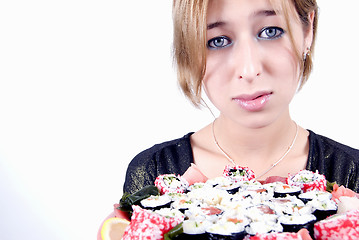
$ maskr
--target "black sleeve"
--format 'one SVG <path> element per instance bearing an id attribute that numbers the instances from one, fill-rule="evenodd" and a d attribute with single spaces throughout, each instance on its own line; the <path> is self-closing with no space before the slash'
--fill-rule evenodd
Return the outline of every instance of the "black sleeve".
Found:
<path id="1" fill-rule="evenodd" d="M 131 193 L 131 194 L 141 189 L 145 186 L 149 185 L 153 185 L 156 178 L 156 174 L 155 173 L 157 168 L 155 162 L 147 157 L 144 156 L 144 154 L 139 154 L 131 161 L 127 169 L 123 192 Z"/>
<path id="2" fill-rule="evenodd" d="M 313 171 L 318 170 L 320 173 L 325 175 L 326 179 L 330 182 L 335 182 L 339 185 L 342 185 L 346 187 L 351 189 L 356 192 L 359 192 L 359 150 L 351 148 L 347 146 L 325 137 L 310 132 L 310 150 L 308 158 L 307 169 Z"/>
<path id="3" fill-rule="evenodd" d="M 193 161 L 193 156 L 190 141 L 190 133 L 181 138 L 167 142 L 155 145 L 137 155 L 130 163 L 127 169 L 123 192 L 133 193 L 148 185 L 153 185 L 157 176 L 164 174 L 171 174 L 182 175 L 188 168 Z"/>

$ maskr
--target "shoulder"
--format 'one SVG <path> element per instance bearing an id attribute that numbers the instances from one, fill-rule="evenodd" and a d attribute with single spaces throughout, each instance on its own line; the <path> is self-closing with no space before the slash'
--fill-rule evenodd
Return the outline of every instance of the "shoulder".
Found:
<path id="1" fill-rule="evenodd" d="M 309 133 L 310 147 L 314 150 L 318 152 L 327 156 L 336 156 L 341 155 L 347 159 L 350 159 L 357 162 L 359 161 L 359 150 L 343 144 L 336 141 L 327 137 L 317 134 L 312 131 L 309 130 L 310 134 Z"/>
<path id="2" fill-rule="evenodd" d="M 352 189 L 358 192 L 359 190 L 359 150 L 343 144 L 336 141 L 327 137 L 317 134 L 311 131 L 310 130 L 309 141 L 309 154 L 308 158 L 307 169 L 314 171 L 317 170 L 321 173 L 325 175 L 328 181 L 332 182 L 336 182 L 340 185 L 343 185 Z"/>
<path id="3" fill-rule="evenodd" d="M 193 161 L 193 158 L 190 137 L 193 133 L 188 133 L 182 137 L 155 145 L 141 152 L 135 156 L 129 164 L 127 169 L 125 182 L 124 191 L 128 192 L 132 192 L 145 186 L 153 183 L 156 177 L 162 174 L 168 174 L 170 173 L 182 175 L 187 169 Z"/>
<path id="4" fill-rule="evenodd" d="M 193 133 L 189 133 L 180 138 L 153 145 L 153 146 L 141 152 L 137 155 L 134 158 L 130 163 L 129 166 L 144 165 L 149 164 L 157 159 L 158 160 L 162 159 L 167 158 L 173 159 L 177 157 L 181 154 L 191 151 L 190 137 Z"/>

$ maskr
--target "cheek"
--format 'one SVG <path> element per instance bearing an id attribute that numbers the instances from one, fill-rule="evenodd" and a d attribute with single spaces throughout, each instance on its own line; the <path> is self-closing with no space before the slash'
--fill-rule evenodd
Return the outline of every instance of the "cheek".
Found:
<path id="1" fill-rule="evenodd" d="M 271 67 L 268 67 L 272 69 L 267 71 L 274 73 L 273 74 L 277 79 L 279 79 L 285 83 L 287 83 L 282 85 L 292 85 L 296 87 L 296 85 L 298 85 L 300 77 L 300 63 L 299 63 L 295 53 L 291 49 L 287 48 L 283 48 L 276 52 L 278 53 L 274 56 L 276 56 L 273 60 L 268 63 Z"/>
<path id="2" fill-rule="evenodd" d="M 224 58 L 220 58 L 216 56 L 211 55 L 207 57 L 206 68 L 206 70 L 203 81 L 204 89 L 207 95 L 207 96 L 211 97 L 211 93 L 214 93 L 220 89 L 225 87 L 225 82 L 229 80 L 230 78 L 228 68 L 227 69 L 228 64 L 222 59 L 226 59 Z"/>

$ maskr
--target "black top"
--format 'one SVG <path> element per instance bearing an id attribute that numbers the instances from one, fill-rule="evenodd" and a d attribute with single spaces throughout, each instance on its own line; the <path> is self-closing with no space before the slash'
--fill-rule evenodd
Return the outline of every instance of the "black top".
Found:
<path id="1" fill-rule="evenodd" d="M 124 192 L 133 193 L 138 190 L 147 185 L 153 185 L 156 177 L 162 174 L 177 174 L 182 175 L 190 166 L 190 164 L 194 162 L 190 138 L 193 133 L 189 133 L 181 138 L 155 145 L 152 147 L 138 154 L 130 163 L 127 170 L 124 186 Z M 345 145 L 339 143 L 328 138 L 309 131 L 309 151 L 306 169 L 314 172 L 318 170 L 320 174 L 324 174 L 326 178 L 329 182 L 335 182 L 339 185 L 343 185 L 359 193 L 359 150 L 351 148 Z"/>

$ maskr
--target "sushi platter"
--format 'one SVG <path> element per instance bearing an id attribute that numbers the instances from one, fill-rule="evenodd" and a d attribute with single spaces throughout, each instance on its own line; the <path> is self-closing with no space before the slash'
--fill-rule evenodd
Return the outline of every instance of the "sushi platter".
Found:
<path id="1" fill-rule="evenodd" d="M 126 229 L 122 239 L 169 239 L 228 239 L 232 240 L 249 239 L 342 239 L 340 234 L 352 234 L 354 239 L 359 238 L 358 230 L 352 230 L 359 227 L 359 210 L 351 211 L 341 215 L 332 216 L 338 212 L 338 203 L 332 199 L 332 194 L 326 190 L 327 184 L 325 177 L 317 172 L 303 170 L 294 175 L 290 175 L 283 181 L 277 181 L 261 182 L 256 180 L 254 174 L 250 169 L 237 166 L 233 167 L 228 166 L 224 169 L 223 176 L 205 181 L 194 182 L 185 177 L 168 174 L 158 176 L 154 184 L 146 187 L 131 195 L 127 194 L 121 199 L 119 210 L 129 212 L 131 216 L 131 222 Z M 330 238 L 336 236 L 340 238 Z"/>

